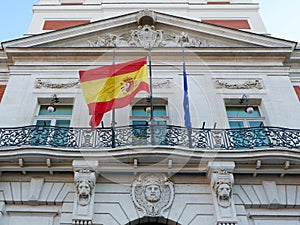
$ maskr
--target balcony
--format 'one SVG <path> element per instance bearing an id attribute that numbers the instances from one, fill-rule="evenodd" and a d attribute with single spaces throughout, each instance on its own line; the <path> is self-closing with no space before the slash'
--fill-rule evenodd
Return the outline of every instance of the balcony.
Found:
<path id="1" fill-rule="evenodd" d="M 128 126 L 112 128 L 99 128 L 92 132 L 89 128 L 66 128 L 50 126 L 30 126 L 10 128 L 0 128 L 0 150 L 10 147 L 19 147 L 34 146 L 69 149 L 107 149 L 123 147 L 142 146 L 152 146 L 150 145 L 170 147 L 174 146 L 179 147 L 205 151 L 214 150 L 243 150 L 269 148 L 279 148 L 300 149 L 300 130 L 275 127 L 266 127 L 235 129 L 211 129 L 189 128 L 167 125 L 154 125 L 152 126 Z"/>

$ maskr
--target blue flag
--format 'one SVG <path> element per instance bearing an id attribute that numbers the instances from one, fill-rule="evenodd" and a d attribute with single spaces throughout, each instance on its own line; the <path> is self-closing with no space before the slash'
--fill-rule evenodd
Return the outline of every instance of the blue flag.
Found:
<path id="1" fill-rule="evenodd" d="M 185 65 L 185 61 L 183 64 L 183 76 L 184 92 L 184 97 L 183 101 L 184 113 L 185 126 L 189 128 L 191 128 L 192 127 L 190 115 L 189 106 L 188 89 L 187 77 L 186 72 Z"/>

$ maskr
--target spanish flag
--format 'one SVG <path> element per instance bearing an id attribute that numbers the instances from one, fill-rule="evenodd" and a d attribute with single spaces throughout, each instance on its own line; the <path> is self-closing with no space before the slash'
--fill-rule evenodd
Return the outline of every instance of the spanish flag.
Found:
<path id="1" fill-rule="evenodd" d="M 89 70 L 85 70 L 79 71 L 80 80 L 82 91 L 88 106 L 90 115 L 92 115 L 90 122 L 91 128 L 93 130 L 99 125 L 104 114 L 112 109 L 124 107 L 131 103 L 131 102 L 137 93 L 142 90 L 150 93 L 148 80 L 147 65 L 147 57 L 120 64 L 114 64 L 109 66 L 105 66 Z"/>

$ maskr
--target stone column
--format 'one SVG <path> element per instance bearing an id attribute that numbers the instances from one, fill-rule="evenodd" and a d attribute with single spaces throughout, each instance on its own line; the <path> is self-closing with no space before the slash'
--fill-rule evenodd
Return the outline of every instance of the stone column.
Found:
<path id="1" fill-rule="evenodd" d="M 216 225 L 236 225 L 237 221 L 235 205 L 233 200 L 232 193 L 234 183 L 234 179 L 233 172 L 235 166 L 234 162 L 210 162 L 208 166 L 208 177 L 210 180 L 210 182 L 212 193 L 213 202 L 215 210 L 216 220 Z"/>
<path id="2" fill-rule="evenodd" d="M 94 206 L 95 191 L 96 179 L 96 175 L 93 168 L 97 168 L 97 162 L 93 162 L 86 163 L 85 161 L 73 161 L 74 172 L 75 194 L 73 211 L 72 224 L 79 225 L 89 225 L 93 224 Z M 94 165 L 95 166 L 91 166 L 91 163 Z"/>

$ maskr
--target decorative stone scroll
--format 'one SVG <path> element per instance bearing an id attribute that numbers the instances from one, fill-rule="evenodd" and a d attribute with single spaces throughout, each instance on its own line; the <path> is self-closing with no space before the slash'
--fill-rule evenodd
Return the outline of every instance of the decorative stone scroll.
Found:
<path id="1" fill-rule="evenodd" d="M 72 87 L 78 88 L 80 84 L 78 80 L 67 82 L 55 82 L 51 80 L 51 81 L 46 80 L 38 79 L 35 84 L 35 88 L 39 89 L 43 88 L 52 89 L 61 89 L 74 88 Z"/>
<path id="2" fill-rule="evenodd" d="M 148 216 L 152 217 L 161 216 L 161 214 L 171 206 L 174 198 L 174 186 L 172 182 L 168 180 L 166 176 L 160 173 L 158 174 L 147 173 L 143 173 L 138 176 L 132 183 L 131 195 L 134 203 L 137 208 L 143 212 L 143 216 Z"/>
<path id="3" fill-rule="evenodd" d="M 74 206 L 72 224 L 92 224 L 93 215 L 94 211 L 94 199 L 95 191 L 96 177 L 95 172 L 93 172 L 88 169 L 82 169 L 76 172 L 75 171 L 74 179 L 76 191 L 76 197 L 74 200 Z"/>
<path id="4" fill-rule="evenodd" d="M 158 89 L 167 88 L 171 88 L 172 79 L 165 79 L 155 78 L 152 80 L 152 84 L 153 88 Z"/>
<path id="5" fill-rule="evenodd" d="M 264 88 L 261 80 L 255 79 L 252 80 L 215 80 L 215 84 L 217 89 L 223 89 L 221 88 L 228 89 L 254 89 L 254 88 L 258 89 L 262 89 Z"/>

